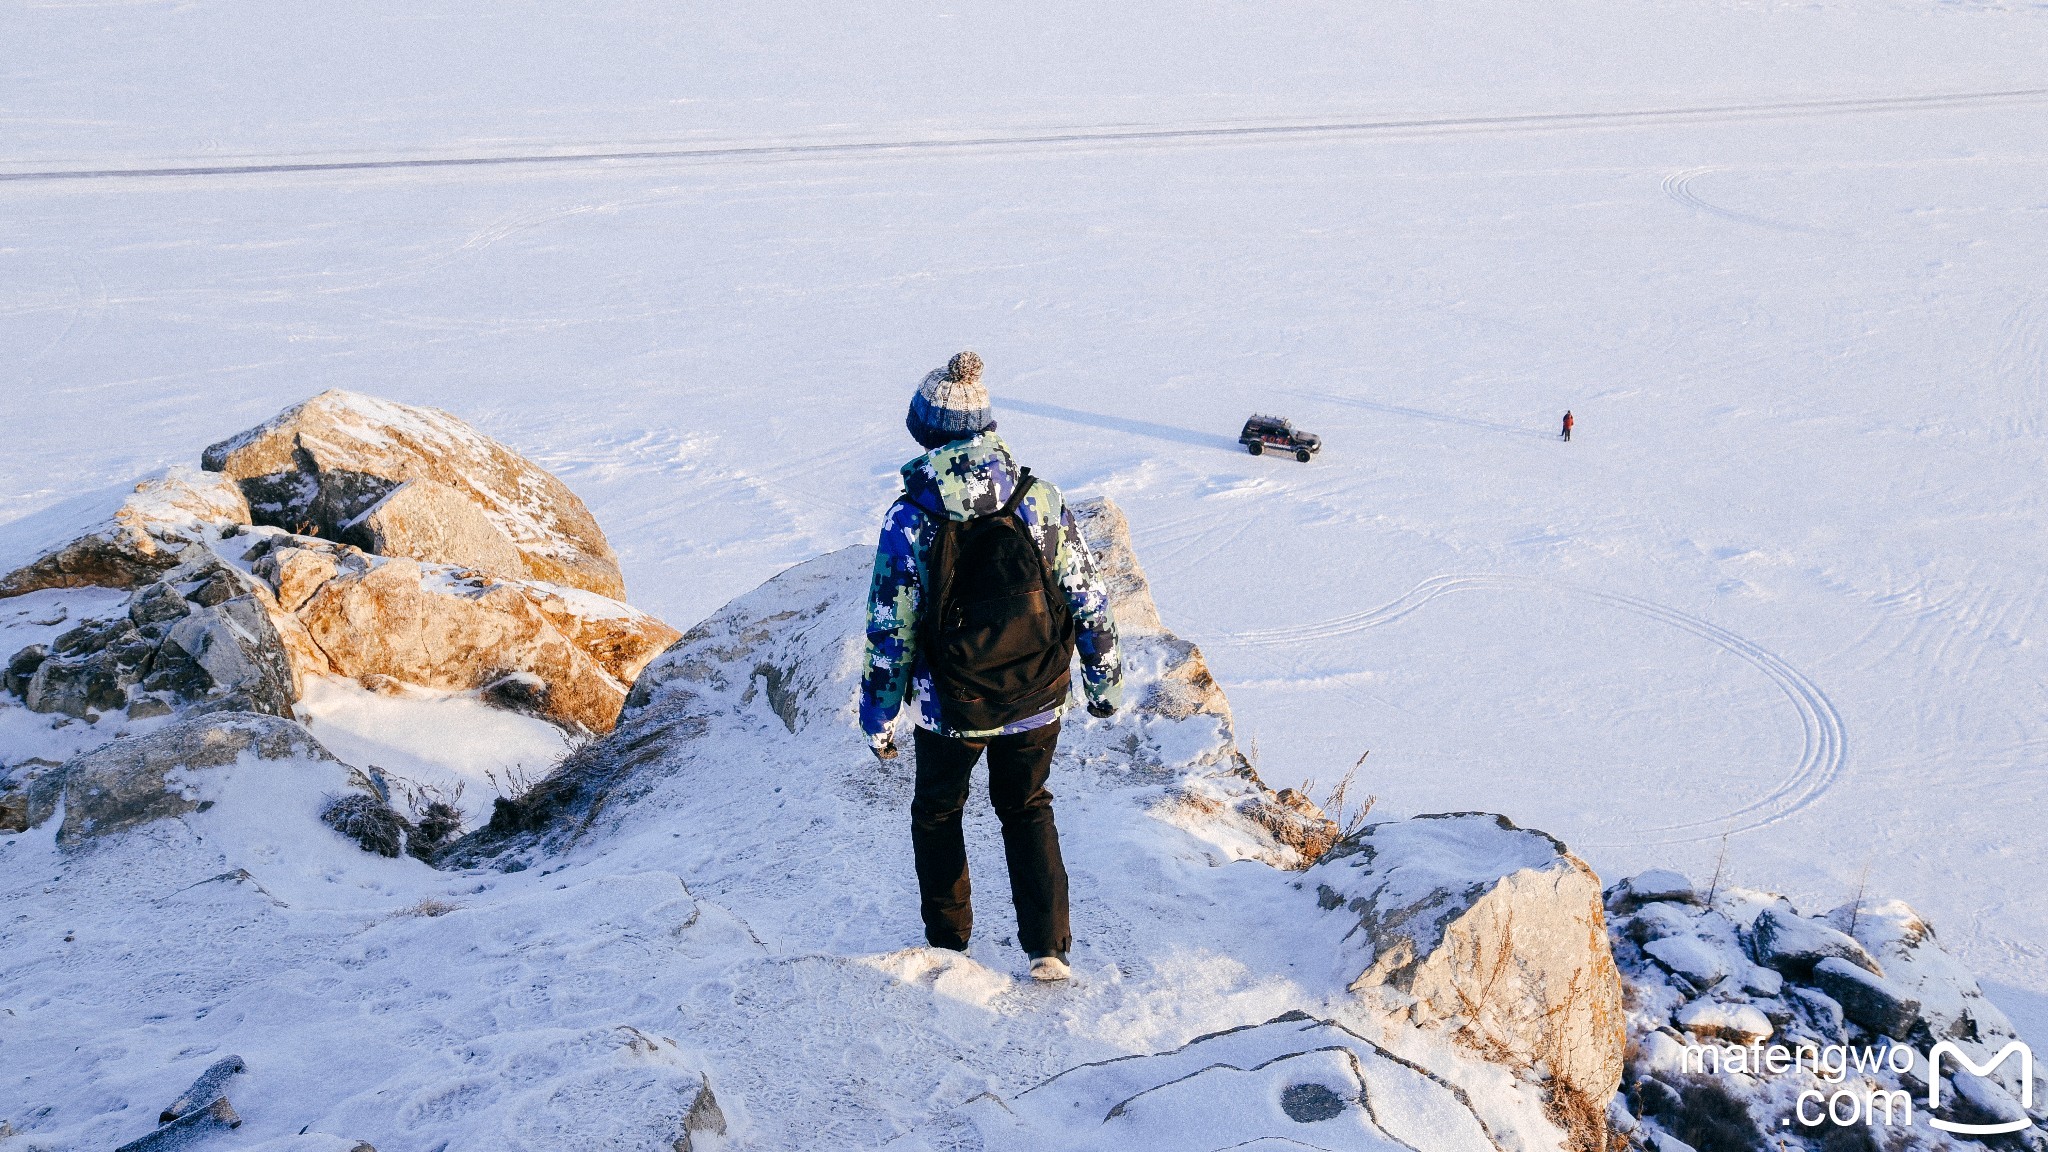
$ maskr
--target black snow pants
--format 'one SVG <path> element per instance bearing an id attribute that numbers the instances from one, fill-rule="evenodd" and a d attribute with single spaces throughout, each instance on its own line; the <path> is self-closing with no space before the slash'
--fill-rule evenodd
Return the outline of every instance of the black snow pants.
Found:
<path id="1" fill-rule="evenodd" d="M 942 736 L 919 727 L 913 732 L 917 765 L 912 814 L 912 837 L 927 941 L 932 946 L 964 951 L 972 930 L 971 886 L 962 823 L 972 769 L 986 748 L 989 762 L 991 800 L 1001 822 L 1020 946 L 1029 953 L 1066 952 L 1071 949 L 1068 888 L 1047 780 L 1061 724 L 1055 722 L 1023 733 L 971 739 Z"/>

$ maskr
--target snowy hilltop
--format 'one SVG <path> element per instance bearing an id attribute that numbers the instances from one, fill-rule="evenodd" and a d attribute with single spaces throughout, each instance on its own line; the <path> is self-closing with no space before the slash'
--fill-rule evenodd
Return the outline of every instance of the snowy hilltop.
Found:
<path id="1" fill-rule="evenodd" d="M 1298 1148 L 1497 1152 L 1846 1147 L 1843 1128 L 1778 1126 L 1828 1069 L 1702 1070 L 1704 1048 L 1918 1050 L 1923 1060 L 1872 1085 L 1927 1093 L 1927 1045 L 1948 1039 L 1982 1062 L 2015 1033 L 1904 904 L 1871 900 L 1813 919 L 1771 895 L 1653 872 L 1606 886 L 1567 845 L 1501 815 L 1465 812 L 1377 822 L 1262 781 L 1202 652 L 1162 623 L 1121 511 L 1102 498 L 1075 507 L 1121 628 L 1130 708 L 1107 721 L 1073 715 L 1053 776 L 1074 881 L 1075 977 L 1066 987 L 1034 985 L 1001 928 L 960 954 L 918 947 L 907 821 L 911 766 L 869 758 L 853 714 L 871 548 L 843 548 L 790 568 L 681 634 L 628 604 L 609 543 L 566 485 L 448 414 L 327 392 L 155 479 L 0 581 L 8 696 L 0 706 L 0 1044 L 12 1080 L 0 1103 L 8 1150 L 128 1146 L 277 1150 L 607 1148 Z M 2041 1123 L 2034 1088 L 2017 1076 L 1932 1072 L 1948 1103 L 1885 1135 L 1887 1148 L 1961 1146 L 1925 1121 Z M 969 850 L 985 885 L 1002 872 L 986 797 L 970 808 Z"/>

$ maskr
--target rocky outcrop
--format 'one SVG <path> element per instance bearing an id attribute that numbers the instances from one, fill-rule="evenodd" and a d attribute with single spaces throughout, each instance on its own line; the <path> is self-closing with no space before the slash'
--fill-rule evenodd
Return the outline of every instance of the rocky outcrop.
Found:
<path id="1" fill-rule="evenodd" d="M 373 677 L 439 690 L 477 691 L 489 702 L 532 712 L 570 728 L 608 732 L 635 677 L 679 633 L 612 597 L 622 590 L 615 559 L 585 507 L 555 478 L 445 413 L 330 391 L 206 452 L 207 472 L 178 467 L 141 485 L 108 520 L 0 580 L 0 596 L 87 585 L 134 589 L 124 608 L 5 655 L 5 689 L 34 710 L 87 720 L 118 711 L 131 721 L 224 709 L 289 716 L 305 675 Z"/>
<path id="2" fill-rule="evenodd" d="M 450 859 L 475 861 L 529 848 L 557 849 L 583 836 L 603 812 L 617 812 L 688 761 L 692 744 L 717 724 L 737 724 L 763 712 L 790 735 L 855 743 L 856 699 L 873 550 L 858 545 L 796 565 L 697 625 L 639 672 L 611 737 L 585 746 L 525 797 L 501 803 L 489 826 L 451 850 Z M 1077 707 L 1069 712 L 1060 742 L 1063 762 L 1140 775 L 1150 796 L 1166 795 L 1151 814 L 1191 832 L 1223 859 L 1256 859 L 1284 868 L 1303 868 L 1334 844 L 1338 830 L 1306 797 L 1268 789 L 1233 741 L 1229 705 L 1196 648 L 1161 628 L 1119 512 L 1104 500 L 1074 505 L 1097 561 L 1109 576 L 1125 664 L 1127 712 L 1108 722 L 1094 721 Z"/>
<path id="3" fill-rule="evenodd" d="M 145 479 L 108 518 L 73 539 L 49 549 L 28 564 L 0 578 L 0 599 L 50 588 L 93 586 L 125 589 L 151 583 L 179 564 L 184 550 L 204 537 L 204 525 L 250 524 L 250 509 L 238 487 L 222 478 L 185 467 L 175 467 L 160 475 Z"/>
<path id="4" fill-rule="evenodd" d="M 198 797 L 192 774 L 228 766 L 246 757 L 259 761 L 306 759 L 331 762 L 335 759 L 310 733 L 293 721 L 252 713 L 218 713 L 181 721 L 152 733 L 116 741 L 65 763 L 57 772 L 65 814 L 56 841 L 66 847 L 197 810 L 207 802 Z"/>
<path id="5" fill-rule="evenodd" d="M 1050 1148 L 1089 1152 L 1119 1152 L 1134 1148 L 1313 1148 L 1362 1152 L 1497 1152 L 1499 1145 L 1462 1090 L 1340 1026 L 1296 1012 L 1259 1025 L 1207 1035 L 1173 1051 L 1078 1066 L 1006 1100 L 985 1093 L 888 1146 L 906 1152 L 973 1147 L 993 1152 L 1029 1152 Z"/>
<path id="6" fill-rule="evenodd" d="M 1937 944 L 1932 928 L 1901 901 L 1872 901 L 1817 917 L 1803 916 L 1784 896 L 1738 888 L 1719 890 L 1713 901 L 1678 902 L 1668 871 L 1621 882 L 1609 890 L 1610 907 L 1627 904 L 1629 894 L 1658 893 L 1672 899 L 1642 903 L 1612 923 L 1612 944 L 1626 986 L 1631 1059 L 1626 1075 L 1626 1108 L 1642 1120 L 1641 1141 L 1658 1148 L 1677 1140 L 1703 1146 L 1729 1142 L 1729 1131 L 1782 1131 L 1804 1091 L 1826 1096 L 1842 1089 L 1842 1071 L 1742 1058 L 1741 1048 L 1767 1042 L 1788 1051 L 1878 1054 L 1853 1066 L 1858 1092 L 1902 1093 L 1923 1102 L 1929 1089 L 1925 1053 L 1939 1040 L 1956 1043 L 1970 1059 L 1987 1064 L 2017 1037 L 2010 1020 L 1984 997 L 1975 980 Z M 1987 1078 L 1947 1067 L 1940 1118 L 1971 1124 L 2028 1115 L 2018 1101 L 2028 1096 L 2016 1061 L 2008 1061 Z M 1979 1145 L 1915 1123 L 1916 1147 L 1961 1150 Z M 1898 1055 L 1912 1057 L 1904 1072 Z"/>
<path id="7" fill-rule="evenodd" d="M 859 673 L 863 610 L 873 549 L 856 546 L 818 557 L 787 570 L 689 630 L 639 672 L 610 735 L 583 746 L 521 797 L 499 800 L 489 824 L 457 842 L 443 859 L 462 865 L 567 848 L 587 834 L 604 814 L 622 814 L 673 774 L 687 769 L 697 743 L 715 724 L 742 725 L 758 708 L 791 736 L 833 723 L 850 727 L 854 722 L 854 685 Z"/>
<path id="8" fill-rule="evenodd" d="M 145 733 L 116 740 L 57 765 L 35 760 L 0 772 L 0 831 L 17 832 L 39 827 L 61 809 L 63 818 L 54 840 L 66 850 L 163 820 L 209 810 L 225 791 L 207 780 L 210 773 L 246 762 L 283 767 L 287 761 L 331 768 L 319 797 L 318 819 L 366 851 L 391 858 L 406 853 L 429 862 L 460 819 L 447 803 L 427 803 L 417 824 L 392 809 L 389 785 L 378 768 L 361 771 L 338 761 L 312 734 L 295 721 L 253 712 L 210 712 L 182 719 Z M 304 792 L 311 782 L 301 778 L 286 787 Z"/>
<path id="9" fill-rule="evenodd" d="M 1127 519 L 1112 501 L 1100 497 L 1071 504 L 1110 599 L 1128 676 L 1127 701 L 1142 717 L 1143 738 L 1129 749 L 1141 765 L 1151 766 L 1169 778 L 1154 815 L 1205 837 L 1228 858 L 1251 858 L 1289 869 L 1308 868 L 1337 842 L 1340 828 L 1306 796 L 1293 789 L 1269 789 L 1236 741 L 1231 706 L 1198 647 L 1164 628 L 1130 537 Z M 1084 730 L 1066 744 L 1080 754 L 1108 755 L 1099 730 Z"/>
<path id="10" fill-rule="evenodd" d="M 1563 1121 L 1596 1124 L 1621 1078 L 1625 1035 L 1620 982 L 1606 932 L 1599 881 L 1590 869 L 1554 838 L 1487 813 L 1457 813 L 1366 826 L 1306 873 L 1324 907 L 1357 920 L 1345 946 L 1356 950 L 1359 973 L 1350 988 L 1383 1011 L 1427 1028 L 1439 1028 L 1487 1058 L 1517 1070 L 1547 1072 Z"/>
<path id="11" fill-rule="evenodd" d="M 1853 939 L 1871 958 L 1870 970 L 1882 973 L 1902 994 L 1919 1002 L 1919 1022 L 1928 1041 L 1948 1040 L 1981 1046 L 1987 1056 L 2018 1035 L 2010 1019 L 1984 996 L 1975 976 L 1940 946 L 1933 927 L 1904 901 L 1885 899 L 1835 909 L 1824 918 L 1830 927 L 1847 935 L 1853 929 Z"/>
<path id="12" fill-rule="evenodd" d="M 195 541 L 180 552 L 180 562 L 131 594 L 119 614 L 83 621 L 45 645 L 33 645 L 12 655 L 7 665 L 7 688 L 33 711 L 90 719 L 101 713 L 120 711 L 135 720 L 179 712 L 248 711 L 288 717 L 297 694 L 293 663 L 267 592 L 257 582 L 220 560 L 203 541 Z"/>
<path id="13" fill-rule="evenodd" d="M 202 466 L 239 482 L 256 522 L 348 543 L 369 552 L 473 568 L 494 576 L 538 580 L 623 599 L 625 586 L 614 554 L 585 505 L 560 480 L 448 413 L 336 390 L 322 393 L 261 425 L 205 449 Z"/>
<path id="14" fill-rule="evenodd" d="M 294 610 L 333 673 L 354 678 L 384 676 L 432 689 L 483 690 L 509 677 L 533 676 L 536 689 L 520 698 L 529 709 L 565 725 L 603 733 L 613 726 L 635 674 L 679 635 L 660 621 L 620 603 L 573 590 L 493 577 L 478 571 L 363 554 L 301 538 L 282 537 L 258 560 L 257 571 L 273 578 L 280 603 L 298 602 Z"/>

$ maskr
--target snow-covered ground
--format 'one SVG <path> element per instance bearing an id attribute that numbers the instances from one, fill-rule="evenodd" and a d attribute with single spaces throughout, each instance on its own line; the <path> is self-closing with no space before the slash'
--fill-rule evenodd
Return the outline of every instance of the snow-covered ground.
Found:
<path id="1" fill-rule="evenodd" d="M 1004 433 L 1041 474 L 1120 501 L 1170 624 L 1205 647 L 1271 782 L 1333 781 L 1362 753 L 1383 813 L 1491 808 L 1564 837 L 1609 877 L 1663 863 L 1727 875 L 1825 909 L 1862 883 L 1918 906 L 2035 1040 L 2048 1044 L 2048 913 L 2038 799 L 2048 781 L 2048 652 L 2032 633 L 2048 595 L 2040 476 L 2048 416 L 2048 5 L 1917 2 L 1661 2 L 1103 5 L 911 4 L 690 12 L 638 1 L 556 8 L 432 0 L 398 7 L 349 2 L 304 9 L 234 3 L 7 6 L 0 174 L 728 150 L 666 159 L 0 181 L 0 345 L 7 364 L 0 486 L 0 565 L 115 487 L 330 386 L 449 408 L 561 474 L 589 503 L 622 556 L 632 601 L 684 627 L 789 564 L 868 537 L 910 446 L 900 417 L 918 376 L 963 346 L 986 358 Z M 1315 464 L 1241 455 L 1231 437 L 1250 411 L 1288 414 L 1329 445 Z M 1575 443 L 1552 436 L 1566 407 L 1580 418 Z M 1226 135 L 1217 129 L 1355 127 Z"/>

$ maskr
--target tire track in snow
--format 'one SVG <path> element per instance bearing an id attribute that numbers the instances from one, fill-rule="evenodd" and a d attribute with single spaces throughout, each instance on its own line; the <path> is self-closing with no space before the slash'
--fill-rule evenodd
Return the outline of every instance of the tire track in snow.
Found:
<path id="1" fill-rule="evenodd" d="M 1150 143 L 1343 135 L 1432 135 L 1492 131 L 1525 131 L 1661 123 L 1712 123 L 1739 120 L 1853 114 L 2048 100 L 2048 88 L 1626 110 L 1460 117 L 1131 128 L 1097 127 L 1050 133 L 891 140 L 805 143 L 783 142 L 714 146 L 471 156 L 397 158 L 0 172 L 0 181 L 85 181 L 128 178 L 282 174 L 526 165 L 552 165 L 660 160 L 683 161 L 772 160 L 819 156 L 975 150 L 1003 147 Z"/>
<path id="2" fill-rule="evenodd" d="M 1723 167 L 1699 167 L 1674 173 L 1666 177 L 1662 183 L 1664 193 L 1677 202 L 1695 210 L 1731 221 L 1776 231 L 1813 235 L 1822 234 L 1819 230 L 1782 222 L 1721 207 L 1701 198 L 1691 187 L 1699 177 L 1731 170 Z"/>
<path id="3" fill-rule="evenodd" d="M 1772 651 L 1700 617 L 1641 598 L 1529 577 L 1500 574 L 1452 574 L 1430 578 L 1399 598 L 1377 608 L 1306 626 L 1235 633 L 1230 639 L 1263 646 L 1288 646 L 1345 636 L 1400 621 L 1443 596 L 1470 591 L 1535 590 L 1564 593 L 1651 619 L 1705 640 L 1752 665 L 1776 685 L 1799 715 L 1804 734 L 1801 754 L 1793 769 L 1770 792 L 1736 809 L 1709 817 L 1642 829 L 1643 835 L 1632 840 L 1585 845 L 1591 847 L 1697 842 L 1773 826 L 1809 806 L 1837 782 L 1844 769 L 1847 751 L 1846 727 L 1838 709 L 1819 686 Z"/>

